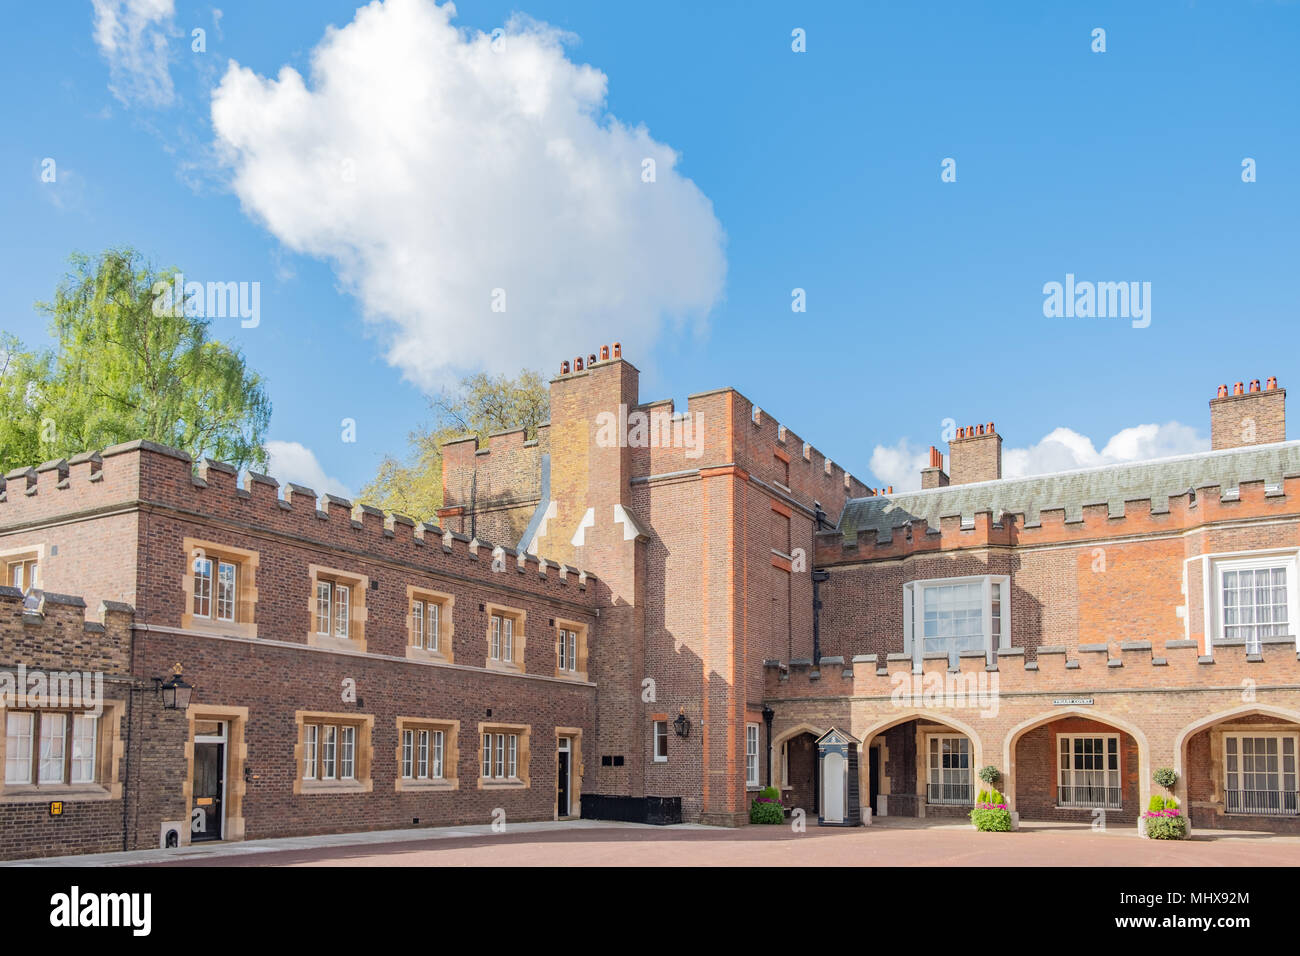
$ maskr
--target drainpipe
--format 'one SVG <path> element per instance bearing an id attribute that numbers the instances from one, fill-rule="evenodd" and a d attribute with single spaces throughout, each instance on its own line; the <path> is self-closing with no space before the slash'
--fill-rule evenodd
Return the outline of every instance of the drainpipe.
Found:
<path id="1" fill-rule="evenodd" d="M 820 585 L 830 579 L 830 572 L 823 569 L 812 570 L 811 576 L 813 587 L 813 645 L 812 664 L 814 668 L 818 667 L 821 654 L 819 621 L 822 604 L 820 597 Z"/>
<path id="2" fill-rule="evenodd" d="M 774 715 L 774 710 L 766 704 L 761 712 L 766 725 L 767 739 L 767 765 L 766 774 L 767 786 L 773 786 L 772 779 L 772 726 Z"/>

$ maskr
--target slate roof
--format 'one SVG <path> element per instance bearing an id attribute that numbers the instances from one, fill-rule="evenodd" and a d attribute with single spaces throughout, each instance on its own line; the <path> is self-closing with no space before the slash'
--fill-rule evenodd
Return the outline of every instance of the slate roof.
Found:
<path id="1" fill-rule="evenodd" d="M 892 529 L 915 519 L 937 529 L 941 518 L 960 515 L 963 524 L 973 524 L 975 513 L 990 511 L 996 521 L 1002 514 L 1023 514 L 1025 527 L 1039 526 L 1041 511 L 1064 509 L 1066 522 L 1081 520 L 1084 505 L 1107 504 L 1111 517 L 1123 516 L 1126 501 L 1150 500 L 1153 513 L 1168 512 L 1168 497 L 1215 485 L 1225 497 L 1235 496 L 1238 483 L 1263 480 L 1267 488 L 1279 494 L 1283 477 L 1300 476 L 1300 441 L 1293 441 L 1011 479 L 1003 479 L 883 496 L 853 499 L 846 503 L 837 529 L 849 545 L 860 535 L 875 532 L 879 540 L 888 540 Z"/>

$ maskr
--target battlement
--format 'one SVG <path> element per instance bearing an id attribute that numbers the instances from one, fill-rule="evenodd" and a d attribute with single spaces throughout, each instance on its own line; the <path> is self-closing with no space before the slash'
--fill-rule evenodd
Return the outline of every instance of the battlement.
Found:
<path id="1" fill-rule="evenodd" d="M 0 585 L 0 667 L 24 666 L 31 669 L 66 670 L 73 669 L 120 674 L 129 670 L 129 637 L 135 612 L 131 606 L 115 602 L 102 602 L 98 609 L 98 621 L 87 617 L 85 600 L 78 596 L 36 591 L 26 594 L 16 588 Z"/>
<path id="2" fill-rule="evenodd" d="M 382 557 L 405 559 L 437 571 L 464 573 L 465 564 L 479 565 L 485 573 L 508 573 L 541 593 L 565 592 L 567 599 L 594 602 L 593 574 L 396 513 L 389 513 L 330 494 L 320 496 L 312 489 L 292 483 L 283 486 L 274 478 L 250 470 L 240 484 L 238 470 L 230 464 L 208 459 L 195 464 L 186 453 L 148 441 L 138 441 L 10 473 L 0 489 L 0 534 L 35 527 L 51 520 L 136 507 L 165 508 L 185 517 L 223 519 L 299 537 L 329 548 L 343 547 Z"/>
<path id="3" fill-rule="evenodd" d="M 861 655 L 850 658 L 824 656 L 816 667 L 811 660 L 764 661 L 765 695 L 768 699 L 907 696 L 934 695 L 941 699 L 953 695 L 1020 694 L 1151 689 L 1248 687 L 1253 680 L 1258 686 L 1300 683 L 1300 658 L 1294 638 L 1266 639 L 1259 653 L 1250 653 L 1245 646 L 1218 647 L 1212 655 L 1203 655 L 1198 640 L 1172 640 L 1157 648 L 1151 641 L 1114 641 L 1106 643 L 1038 647 L 1036 661 L 1026 661 L 1023 647 L 1004 648 L 998 652 L 995 665 L 989 665 L 984 651 L 962 652 L 957 669 L 950 668 L 947 653 L 926 654 L 919 674 L 914 672 L 911 654 Z"/>
<path id="4" fill-rule="evenodd" d="M 888 519 L 888 526 L 871 533 L 849 529 L 821 532 L 816 538 L 816 561 L 819 566 L 897 558 L 915 554 L 994 546 L 1020 546 L 1090 541 L 1195 528 L 1226 521 L 1300 514 L 1300 474 L 1287 474 L 1276 484 L 1262 480 L 1242 481 L 1233 488 L 1210 484 L 1165 497 L 1131 498 L 1116 502 L 1101 502 L 1066 508 L 1046 508 L 1036 512 L 995 512 L 990 509 L 967 514 L 942 515 L 936 528 L 928 520 L 911 515 L 901 504 Z"/>

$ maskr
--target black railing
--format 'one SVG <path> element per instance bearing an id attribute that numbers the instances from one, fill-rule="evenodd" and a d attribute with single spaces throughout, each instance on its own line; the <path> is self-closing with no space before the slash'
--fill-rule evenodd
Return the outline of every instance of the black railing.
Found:
<path id="1" fill-rule="evenodd" d="M 1122 809 L 1122 788 L 1098 785 L 1084 784 L 1077 786 L 1058 786 L 1058 806 L 1064 807 L 1088 809 L 1095 808 Z"/>
<path id="2" fill-rule="evenodd" d="M 1296 815 L 1300 810 L 1300 794 L 1294 791 L 1288 792 L 1269 790 L 1226 790 L 1225 795 L 1225 812 L 1233 814 L 1276 815 Z"/>
<path id="3" fill-rule="evenodd" d="M 950 783 L 930 782 L 928 786 L 927 801 L 931 804 L 946 804 L 969 805 L 973 803 L 970 783 Z"/>

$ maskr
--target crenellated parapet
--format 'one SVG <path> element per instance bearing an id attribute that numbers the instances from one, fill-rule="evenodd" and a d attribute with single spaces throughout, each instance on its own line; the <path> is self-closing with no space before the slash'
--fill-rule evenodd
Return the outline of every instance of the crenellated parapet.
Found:
<path id="1" fill-rule="evenodd" d="M 955 695 L 1059 694 L 1066 697 L 1088 692 L 1182 688 L 1240 688 L 1244 692 L 1271 685 L 1295 687 L 1300 681 L 1300 658 L 1294 638 L 1267 639 L 1256 654 L 1243 646 L 1217 647 L 1213 655 L 1204 655 L 1198 640 L 1173 640 L 1158 646 L 1149 641 L 1120 641 L 1083 645 L 1038 647 L 1036 661 L 1026 661 L 1023 648 L 1002 648 L 992 666 L 982 651 L 963 653 L 953 669 L 946 653 L 926 654 L 917 673 L 910 654 L 860 655 L 851 658 L 823 657 L 816 665 L 810 660 L 764 661 L 765 696 L 770 699 L 813 698 L 903 698 L 914 704 L 917 697 L 935 697 L 941 701 Z"/>
<path id="2" fill-rule="evenodd" d="M 477 539 L 460 532 L 317 491 L 250 471 L 241 476 L 232 464 L 207 459 L 196 463 L 186 453 L 148 441 L 137 441 L 9 473 L 0 489 L 0 534 L 41 526 L 49 521 L 102 514 L 129 508 L 156 509 L 185 518 L 207 519 L 289 536 L 326 547 L 419 564 L 431 571 L 490 576 L 505 573 L 534 593 L 595 604 L 594 575 L 538 556 Z"/>
<path id="3" fill-rule="evenodd" d="M 1164 497 L 1131 498 L 1066 507 L 1045 507 L 1037 512 L 980 510 L 967 514 L 942 514 L 936 524 L 909 512 L 904 502 L 882 514 L 879 528 L 872 530 L 839 529 L 818 534 L 816 542 L 816 563 L 821 566 L 899 558 L 913 555 L 995 546 L 1009 547 L 1092 542 L 1165 532 L 1182 532 L 1223 522 L 1291 516 L 1300 518 L 1300 474 L 1287 474 L 1270 483 L 1263 480 L 1242 481 L 1231 487 L 1204 485 Z"/>

